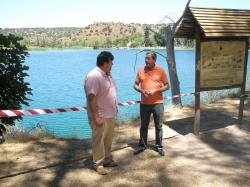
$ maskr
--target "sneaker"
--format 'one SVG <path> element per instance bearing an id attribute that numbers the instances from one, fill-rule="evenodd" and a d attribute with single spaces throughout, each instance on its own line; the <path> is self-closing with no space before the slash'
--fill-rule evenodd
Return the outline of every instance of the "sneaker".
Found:
<path id="1" fill-rule="evenodd" d="M 100 175 L 106 175 L 110 172 L 107 170 L 101 165 L 102 166 L 97 166 L 96 168 L 96 172 Z"/>
<path id="2" fill-rule="evenodd" d="M 134 152 L 134 155 L 136 155 L 146 150 L 146 147 L 139 146 Z"/>
<path id="3" fill-rule="evenodd" d="M 118 165 L 118 163 L 113 160 L 110 161 L 103 164 L 104 167 L 117 167 Z"/>
<path id="4" fill-rule="evenodd" d="M 163 148 L 157 148 L 157 152 L 162 156 L 165 156 L 165 152 Z"/>

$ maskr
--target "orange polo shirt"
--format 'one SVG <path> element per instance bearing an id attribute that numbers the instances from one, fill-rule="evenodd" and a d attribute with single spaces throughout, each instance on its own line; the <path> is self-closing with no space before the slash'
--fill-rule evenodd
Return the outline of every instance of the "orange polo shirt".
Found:
<path id="1" fill-rule="evenodd" d="M 136 82 L 140 84 L 141 88 L 142 89 L 148 91 L 161 88 L 163 85 L 168 83 L 168 80 L 165 72 L 164 69 L 158 66 L 156 66 L 152 69 L 148 69 L 147 67 L 144 67 L 140 69 L 139 70 L 136 77 Z M 162 93 L 156 93 L 156 94 L 145 97 L 142 93 L 141 98 L 141 103 L 144 104 L 156 104 L 163 103 L 163 98 Z"/>

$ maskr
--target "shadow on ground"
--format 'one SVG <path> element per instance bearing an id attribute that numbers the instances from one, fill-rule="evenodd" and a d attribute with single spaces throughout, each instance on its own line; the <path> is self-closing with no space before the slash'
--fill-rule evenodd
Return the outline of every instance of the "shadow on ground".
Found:
<path id="1" fill-rule="evenodd" d="M 127 124 L 123 124 L 116 128 L 116 135 L 113 150 L 114 157 L 119 163 L 118 168 L 113 169 L 112 173 L 107 176 L 100 176 L 92 169 L 91 146 L 91 140 L 76 140 L 57 139 L 49 137 L 38 139 L 35 138 L 25 142 L 7 142 L 1 145 L 0 154 L 0 185 L 5 187 L 12 186 L 94 186 L 102 185 L 105 186 L 181 186 L 185 187 L 194 186 L 250 186 L 250 143 L 249 128 L 250 122 L 249 102 L 246 103 L 245 118 L 241 127 L 236 126 L 237 120 L 233 117 L 237 115 L 237 105 L 228 103 L 222 103 L 220 107 L 215 108 L 211 107 L 206 107 L 202 110 L 201 119 L 201 128 L 203 132 L 199 137 L 193 136 L 193 117 L 168 121 L 167 125 L 182 135 L 170 139 L 164 140 L 164 145 L 168 151 L 166 157 L 160 157 L 158 153 L 150 149 L 136 156 L 133 155 L 133 149 L 137 147 L 138 133 L 139 121 L 135 120 Z M 230 104 L 231 107 L 224 108 Z"/>

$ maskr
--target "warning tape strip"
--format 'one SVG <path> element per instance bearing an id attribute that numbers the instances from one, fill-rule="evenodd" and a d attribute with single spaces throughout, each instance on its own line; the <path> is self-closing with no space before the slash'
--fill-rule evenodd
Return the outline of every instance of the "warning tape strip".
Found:
<path id="1" fill-rule="evenodd" d="M 82 111 L 86 111 L 88 107 L 84 106 L 80 106 L 82 107 L 63 108 L 51 109 L 38 109 L 20 110 L 0 110 L 0 118 L 9 117 L 25 116 L 38 115 L 56 113 L 67 112 Z M 170 99 L 177 98 L 182 96 L 186 96 L 195 95 L 195 93 L 184 93 L 180 94 L 171 96 L 165 96 L 164 99 Z M 127 106 L 137 104 L 141 102 L 139 101 L 127 101 L 129 102 L 117 103 L 117 106 Z M 243 97 L 250 98 L 246 95 L 242 95 L 241 97 Z"/>

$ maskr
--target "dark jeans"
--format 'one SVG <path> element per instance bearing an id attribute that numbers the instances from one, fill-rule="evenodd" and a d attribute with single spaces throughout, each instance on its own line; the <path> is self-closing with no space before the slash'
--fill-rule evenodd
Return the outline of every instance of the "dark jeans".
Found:
<path id="1" fill-rule="evenodd" d="M 162 136 L 163 132 L 162 128 L 164 109 L 164 105 L 162 104 L 140 104 L 140 114 L 141 120 L 140 137 L 139 146 L 146 147 L 147 145 L 148 128 L 151 114 L 153 113 L 153 117 L 155 125 L 155 129 L 156 145 L 158 147 L 162 147 Z"/>

